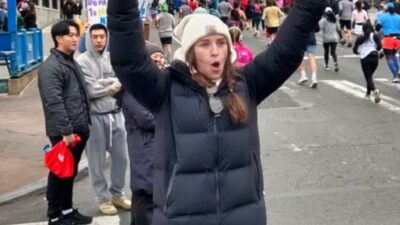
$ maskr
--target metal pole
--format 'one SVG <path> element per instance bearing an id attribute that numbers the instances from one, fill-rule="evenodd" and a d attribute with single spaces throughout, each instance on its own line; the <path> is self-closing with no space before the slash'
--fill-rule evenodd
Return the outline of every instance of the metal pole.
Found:
<path id="1" fill-rule="evenodd" d="M 8 23 L 8 32 L 12 33 L 17 31 L 17 9 L 16 0 L 7 0 L 7 5 Z"/>

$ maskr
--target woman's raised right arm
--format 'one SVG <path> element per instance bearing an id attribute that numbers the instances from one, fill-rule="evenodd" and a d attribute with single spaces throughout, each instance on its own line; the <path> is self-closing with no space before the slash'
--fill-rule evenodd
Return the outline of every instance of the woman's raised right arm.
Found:
<path id="1" fill-rule="evenodd" d="M 142 21 L 140 17 L 140 13 L 138 7 L 138 0 L 112 0 L 108 2 L 107 15 L 108 13 L 108 26 L 110 33 L 110 42 L 109 40 L 111 58 L 111 62 L 115 72 L 125 89 L 129 92 L 144 106 L 151 111 L 157 110 L 166 95 L 168 88 L 168 83 L 169 76 L 165 76 L 166 71 L 161 71 L 155 66 L 147 52 L 144 39 Z"/>

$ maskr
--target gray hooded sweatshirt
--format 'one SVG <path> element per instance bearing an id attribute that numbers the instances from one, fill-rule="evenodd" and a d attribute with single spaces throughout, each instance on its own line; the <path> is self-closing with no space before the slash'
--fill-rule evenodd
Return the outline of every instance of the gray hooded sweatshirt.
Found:
<path id="1" fill-rule="evenodd" d="M 115 98 L 107 94 L 106 87 L 109 85 L 111 85 L 118 80 L 112 68 L 110 60 L 109 52 L 106 50 L 101 54 L 95 49 L 91 41 L 90 36 L 89 27 L 86 33 L 86 43 L 87 51 L 78 57 L 77 60 L 84 74 L 89 100 L 90 102 L 91 114 L 103 114 L 107 113 L 114 112 L 119 109 L 116 98 Z M 105 49 L 107 49 L 109 35 L 107 29 L 107 43 Z"/>
<path id="2" fill-rule="evenodd" d="M 323 43 L 338 43 L 340 38 L 339 35 L 338 31 L 340 30 L 340 27 L 338 23 L 334 23 L 330 22 L 325 18 L 322 18 L 319 23 L 320 30 L 322 31 L 322 35 Z"/>

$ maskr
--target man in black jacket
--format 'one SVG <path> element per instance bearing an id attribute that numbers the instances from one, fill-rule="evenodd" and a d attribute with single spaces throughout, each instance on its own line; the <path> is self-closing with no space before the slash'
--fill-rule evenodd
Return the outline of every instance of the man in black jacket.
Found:
<path id="1" fill-rule="evenodd" d="M 82 215 L 73 207 L 73 183 L 81 156 L 87 140 L 89 136 L 89 106 L 86 94 L 82 72 L 73 58 L 73 54 L 77 47 L 79 38 L 79 27 L 75 22 L 66 20 L 56 23 L 51 30 L 51 34 L 56 47 L 51 50 L 51 54 L 39 69 L 39 77 L 38 84 L 44 112 L 46 127 L 46 133 L 53 145 L 63 140 L 67 145 L 71 145 L 70 149 L 74 159 L 75 172 L 73 176 L 68 178 L 61 178 L 49 171 L 48 179 L 48 183 L 46 196 L 48 201 L 48 212 L 49 224 L 55 225 L 90 224 L 93 218 Z M 72 147 L 74 133 L 80 136 L 81 142 Z"/>

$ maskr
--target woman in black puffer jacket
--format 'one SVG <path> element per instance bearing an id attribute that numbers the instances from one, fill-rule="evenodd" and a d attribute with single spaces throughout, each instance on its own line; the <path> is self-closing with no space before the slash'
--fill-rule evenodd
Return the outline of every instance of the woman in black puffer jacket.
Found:
<path id="1" fill-rule="evenodd" d="M 135 98 L 155 115 L 154 181 L 153 185 L 154 203 L 153 225 L 266 225 L 266 211 L 263 193 L 263 183 L 257 122 L 257 105 L 282 85 L 296 69 L 302 60 L 309 36 L 318 22 L 326 6 L 326 1 L 297 0 L 290 14 L 280 29 L 277 39 L 269 48 L 240 70 L 235 71 L 232 65 L 236 57 L 232 45 L 227 26 L 216 17 L 206 14 L 196 14 L 185 17 L 174 31 L 175 38 L 180 42 L 181 46 L 176 52 L 171 66 L 163 71 L 154 66 L 146 51 L 137 0 L 112 0 L 108 6 L 108 26 L 110 30 L 110 48 L 112 64 L 122 84 Z"/>

